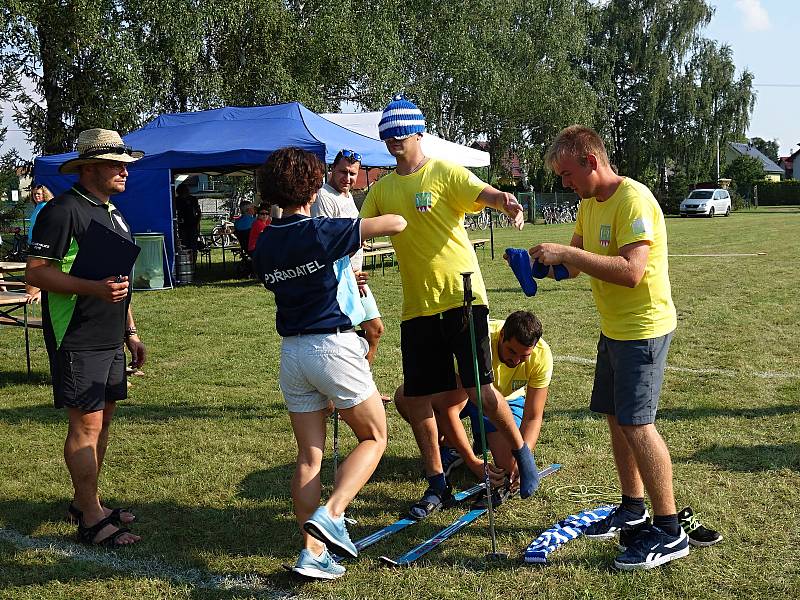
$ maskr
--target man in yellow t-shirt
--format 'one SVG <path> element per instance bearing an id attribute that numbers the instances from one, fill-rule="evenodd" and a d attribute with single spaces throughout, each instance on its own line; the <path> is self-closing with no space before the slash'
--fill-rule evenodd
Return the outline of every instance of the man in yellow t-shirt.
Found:
<path id="1" fill-rule="evenodd" d="M 622 531 L 626 550 L 615 559 L 614 566 L 623 570 L 652 568 L 689 554 L 687 534 L 680 527 L 675 507 L 671 457 L 654 423 L 672 334 L 677 324 L 668 276 L 667 237 L 663 213 L 651 192 L 639 182 L 617 175 L 611 167 L 602 139 L 591 128 L 575 125 L 562 130 L 549 149 L 545 160 L 567 188 L 571 188 L 582 198 L 571 245 L 544 243 L 530 249 L 530 256 L 545 265 L 564 264 L 573 278 L 585 271 L 590 277 L 593 296 L 600 315 L 601 328 L 590 410 L 606 415 L 611 434 L 614 457 L 622 490 L 622 503 L 604 520 L 591 525 L 585 532 L 588 538 L 610 538 Z M 645 490 L 650 498 L 654 515 L 651 525 L 644 504 Z"/>
<path id="2" fill-rule="evenodd" d="M 534 314 L 528 311 L 515 311 L 504 320 L 489 320 L 489 326 L 493 376 L 496 388 L 506 398 L 525 443 L 534 452 L 539 436 L 553 368 L 553 359 L 550 347 L 542 337 L 542 324 Z M 483 462 L 475 456 L 480 453 L 478 409 L 470 402 L 462 387 L 458 388 L 436 398 L 433 405 L 438 427 L 447 444 L 441 446 L 443 465 L 454 466 L 465 464 L 479 479 L 483 479 Z M 508 475 L 516 480 L 516 464 L 509 445 L 489 420 L 483 417 L 488 445 L 497 468 L 490 469 L 493 480 L 499 483 Z M 407 402 L 401 386 L 396 393 L 396 406 L 403 416 Z M 470 418 L 473 441 L 471 445 L 462 422 L 463 418 Z"/>
<path id="3" fill-rule="evenodd" d="M 393 243 L 400 268 L 403 290 L 401 337 L 404 390 L 408 400 L 406 412 L 424 460 L 429 488 L 408 514 L 414 519 L 424 518 L 451 501 L 451 492 L 442 468 L 438 445 L 438 432 L 432 406 L 434 398 L 457 387 L 453 357 L 459 365 L 465 389 L 472 403 L 477 397 L 469 329 L 465 320 L 462 272 L 473 272 L 474 314 L 481 394 L 484 411 L 509 443 L 519 464 L 521 497 L 529 497 L 538 486 L 538 475 L 532 455 L 515 424 L 507 403 L 493 385 L 488 330 L 488 302 L 477 259 L 463 225 L 465 213 L 489 206 L 505 213 L 521 229 L 523 222 L 522 208 L 513 196 L 487 185 L 463 167 L 425 156 L 420 145 L 425 126 L 422 112 L 402 95 L 396 95 L 384 110 L 379 125 L 379 135 L 397 161 L 397 169 L 373 185 L 361 209 L 361 216 L 367 218 L 389 213 L 402 215 L 408 223 L 406 231 L 394 238 Z"/>

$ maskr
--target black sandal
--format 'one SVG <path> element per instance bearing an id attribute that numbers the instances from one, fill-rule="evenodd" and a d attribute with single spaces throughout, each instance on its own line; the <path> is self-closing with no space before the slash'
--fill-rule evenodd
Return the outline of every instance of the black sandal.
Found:
<path id="1" fill-rule="evenodd" d="M 409 511 L 408 516 L 415 520 L 422 520 L 441 509 L 450 506 L 454 503 L 454 499 L 449 488 L 442 490 L 434 488 L 428 488 L 423 495 L 421 499 L 412 506 Z"/>
<path id="2" fill-rule="evenodd" d="M 102 529 L 110 525 L 117 526 L 110 517 L 106 517 L 94 525 L 89 527 L 83 525 L 82 520 L 78 526 L 77 536 L 80 542 L 88 545 L 98 547 L 119 548 L 130 544 L 119 544 L 115 542 L 120 536 L 131 531 L 131 530 L 125 527 L 120 527 L 117 530 L 101 540 L 95 542 L 95 538 Z"/>
<path id="3" fill-rule="evenodd" d="M 110 515 L 106 518 L 112 519 L 112 522 L 116 525 L 129 525 L 136 521 L 136 515 L 133 514 L 131 508 L 113 508 Z M 79 524 L 82 520 L 83 514 L 72 502 L 68 505 L 66 521 L 72 524 Z M 124 512 L 130 514 L 133 518 L 124 522 L 121 516 Z"/>

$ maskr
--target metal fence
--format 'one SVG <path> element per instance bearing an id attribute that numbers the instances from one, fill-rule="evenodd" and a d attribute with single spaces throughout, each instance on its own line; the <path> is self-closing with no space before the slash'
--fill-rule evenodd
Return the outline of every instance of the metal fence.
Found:
<path id="1" fill-rule="evenodd" d="M 577 215 L 577 208 L 580 202 L 578 195 L 571 192 L 554 192 L 550 193 L 538 192 L 523 192 L 517 194 L 518 201 L 522 204 L 526 212 L 526 220 L 531 223 L 548 224 L 554 223 L 573 222 Z"/>

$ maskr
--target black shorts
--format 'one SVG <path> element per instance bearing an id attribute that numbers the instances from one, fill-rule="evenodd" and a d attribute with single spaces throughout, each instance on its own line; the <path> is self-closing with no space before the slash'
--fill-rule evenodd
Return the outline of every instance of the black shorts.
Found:
<path id="1" fill-rule="evenodd" d="M 127 398 L 127 376 L 125 366 L 125 354 L 122 346 L 116 349 L 71 351 L 62 349 L 56 350 L 50 357 L 51 374 L 53 382 L 54 402 L 56 408 L 78 408 L 86 412 L 103 410 L 106 402 L 114 402 Z"/>
<path id="2" fill-rule="evenodd" d="M 457 387 L 454 357 L 457 363 L 463 387 L 468 388 L 475 387 L 474 367 L 469 328 L 465 310 L 461 306 L 436 315 L 413 318 L 401 323 L 401 346 L 404 382 L 404 392 L 406 396 L 423 396 L 452 390 Z M 482 385 L 493 382 L 491 350 L 488 326 L 488 307 L 476 304 L 473 308 L 479 376 Z"/>

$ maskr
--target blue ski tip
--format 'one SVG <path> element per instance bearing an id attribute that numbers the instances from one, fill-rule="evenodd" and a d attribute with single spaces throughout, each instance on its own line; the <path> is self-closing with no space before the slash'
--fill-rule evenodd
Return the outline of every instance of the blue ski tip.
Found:
<path id="1" fill-rule="evenodd" d="M 386 556 L 379 556 L 379 560 L 385 565 L 392 568 L 398 568 L 403 566 L 407 566 L 407 564 L 402 564 Z"/>

